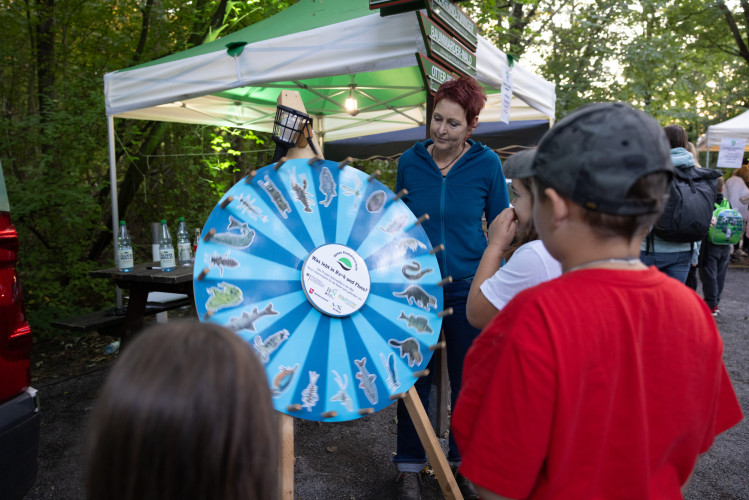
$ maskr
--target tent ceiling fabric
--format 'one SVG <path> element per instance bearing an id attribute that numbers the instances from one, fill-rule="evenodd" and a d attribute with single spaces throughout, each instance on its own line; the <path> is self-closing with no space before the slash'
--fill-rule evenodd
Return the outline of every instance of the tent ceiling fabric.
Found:
<path id="1" fill-rule="evenodd" d="M 749 110 L 739 115 L 726 121 L 708 127 L 708 133 L 699 137 L 696 146 L 699 151 L 703 151 L 707 149 L 707 141 L 709 137 L 711 151 L 719 151 L 722 139 L 727 138 L 743 138 L 748 139 L 744 150 L 749 152 Z"/>
<path id="2" fill-rule="evenodd" d="M 285 89 L 299 91 L 308 113 L 313 116 L 316 133 L 326 141 L 410 128 L 424 124 L 426 92 L 417 63 L 416 52 L 426 53 L 415 12 L 383 17 L 369 9 L 366 0 L 302 0 L 276 15 L 210 43 L 135 67 L 106 74 L 104 84 L 107 115 L 125 118 L 217 125 L 271 132 L 278 94 Z M 513 69 L 513 96 L 510 120 L 554 119 L 554 86 L 516 64 Z M 498 120 L 502 69 L 507 65 L 506 56 L 481 37 L 477 50 L 477 78 L 487 89 L 490 100 L 480 118 L 485 121 Z M 343 106 L 353 84 L 359 112 L 355 117 L 346 113 Z M 231 57 L 225 46 L 231 42 L 247 42 L 240 54 Z"/>

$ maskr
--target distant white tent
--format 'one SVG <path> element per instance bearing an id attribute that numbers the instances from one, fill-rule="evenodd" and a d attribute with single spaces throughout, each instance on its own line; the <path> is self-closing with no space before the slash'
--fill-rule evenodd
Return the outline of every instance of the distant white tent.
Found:
<path id="1" fill-rule="evenodd" d="M 748 140 L 744 151 L 749 151 L 749 110 L 742 114 L 721 123 L 709 126 L 706 134 L 699 137 L 696 146 L 698 151 L 707 151 L 709 146 L 709 151 L 719 151 L 721 143 L 724 138 L 744 138 Z"/>

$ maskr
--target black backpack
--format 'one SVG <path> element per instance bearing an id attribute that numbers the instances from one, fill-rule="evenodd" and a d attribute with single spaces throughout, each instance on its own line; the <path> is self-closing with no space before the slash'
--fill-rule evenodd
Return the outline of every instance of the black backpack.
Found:
<path id="1" fill-rule="evenodd" d="M 722 176 L 720 171 L 703 168 L 693 168 L 681 169 L 677 167 L 674 171 L 674 176 L 670 186 L 668 201 L 662 215 L 653 227 L 653 233 L 666 241 L 686 243 L 700 241 L 706 236 L 711 223 L 717 189 L 717 178 Z"/>

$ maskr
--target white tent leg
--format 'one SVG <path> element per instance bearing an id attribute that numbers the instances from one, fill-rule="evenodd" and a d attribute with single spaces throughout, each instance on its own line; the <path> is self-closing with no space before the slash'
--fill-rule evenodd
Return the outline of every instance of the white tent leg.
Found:
<path id="1" fill-rule="evenodd" d="M 117 232 L 119 219 L 118 208 L 117 181 L 115 145 L 114 128 L 112 115 L 107 115 L 108 142 L 110 169 L 109 167 L 110 177 L 111 205 L 112 215 L 113 248 L 113 252 L 115 267 L 117 264 L 117 242 L 118 236 Z M 122 293 L 119 287 L 116 287 L 116 304 L 117 308 L 122 308 Z"/>
<path id="2" fill-rule="evenodd" d="M 705 165 L 708 169 L 710 166 L 710 145 L 709 126 L 706 133 L 706 145 L 707 143 L 706 152 L 706 165 Z"/>

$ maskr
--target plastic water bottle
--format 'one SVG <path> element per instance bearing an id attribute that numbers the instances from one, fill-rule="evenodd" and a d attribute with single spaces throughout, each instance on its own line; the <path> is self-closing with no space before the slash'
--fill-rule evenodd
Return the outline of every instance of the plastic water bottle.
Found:
<path id="1" fill-rule="evenodd" d="M 105 354 L 110 355 L 115 353 L 119 350 L 120 344 L 120 340 L 116 340 L 108 344 L 105 348 Z"/>
<path id="2" fill-rule="evenodd" d="M 127 272 L 132 271 L 134 263 L 133 253 L 131 239 L 127 230 L 125 221 L 119 221 L 119 229 L 117 253 L 118 257 L 118 267 L 120 271 Z"/>
<path id="3" fill-rule="evenodd" d="M 161 270 L 164 271 L 171 271 L 176 267 L 174 249 L 171 235 L 167 226 L 166 220 L 161 220 L 161 231 L 159 241 L 159 254 Z"/>
<path id="4" fill-rule="evenodd" d="M 201 232 L 200 229 L 196 228 L 194 234 L 195 234 L 193 248 L 193 252 L 196 253 L 197 249 L 200 239 Z"/>
<path id="5" fill-rule="evenodd" d="M 184 267 L 189 267 L 192 263 L 193 257 L 192 250 L 192 246 L 186 224 L 183 217 L 180 217 L 179 220 L 177 236 L 177 244 L 179 264 Z"/>

